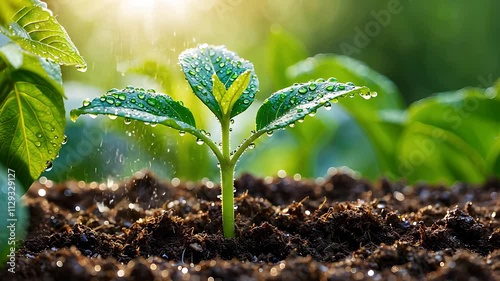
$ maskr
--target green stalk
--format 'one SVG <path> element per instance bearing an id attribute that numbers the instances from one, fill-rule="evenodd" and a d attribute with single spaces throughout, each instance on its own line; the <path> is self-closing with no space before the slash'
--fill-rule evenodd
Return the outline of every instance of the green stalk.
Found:
<path id="1" fill-rule="evenodd" d="M 221 180 L 222 206 L 223 234 L 227 238 L 231 238 L 235 236 L 234 225 L 234 173 L 235 167 L 234 163 L 231 163 L 230 146 L 230 118 L 225 118 L 225 116 L 221 119 L 222 137 L 222 158 L 220 162 Z"/>

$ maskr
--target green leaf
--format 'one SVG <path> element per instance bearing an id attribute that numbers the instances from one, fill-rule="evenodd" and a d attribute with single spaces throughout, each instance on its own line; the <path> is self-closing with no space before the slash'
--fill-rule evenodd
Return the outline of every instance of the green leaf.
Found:
<path id="1" fill-rule="evenodd" d="M 236 53 L 228 50 L 223 46 L 213 46 L 204 44 L 197 47 L 198 48 L 189 49 L 181 53 L 179 57 L 180 64 L 188 82 L 196 96 L 220 119 L 222 119 L 222 110 L 213 93 L 213 86 L 212 75 L 216 74 L 221 82 L 223 83 L 226 89 L 229 89 L 236 79 L 243 73 L 248 70 L 252 73 L 248 87 L 244 90 L 242 95 L 236 101 L 231 111 L 230 117 L 234 117 L 247 109 L 254 100 L 256 92 L 258 91 L 259 82 L 254 72 L 254 68 L 252 63 L 239 57 Z"/>
<path id="2" fill-rule="evenodd" d="M 28 51 L 39 56 L 50 59 L 58 64 L 76 66 L 79 71 L 86 71 L 86 64 L 65 30 L 57 21 L 50 11 L 40 3 L 36 5 L 25 6 L 12 16 L 11 22 L 8 30 L 4 30 L 7 36 L 13 41 Z"/>
<path id="3" fill-rule="evenodd" d="M 64 140 L 65 116 L 62 87 L 59 82 L 60 72 L 56 71 L 59 67 L 35 56 L 14 48 L 0 48 L 0 162 L 8 168 L 15 170 L 21 183 L 27 188 L 51 163 L 56 156 Z M 11 65 L 5 52 L 20 52 L 23 57 L 23 64 L 17 68 Z M 46 69 L 52 70 L 48 73 Z"/>
<path id="4" fill-rule="evenodd" d="M 184 107 L 181 101 L 175 101 L 168 95 L 158 93 L 154 93 L 154 90 L 146 90 L 142 88 L 135 88 L 130 86 L 122 90 L 112 89 L 105 94 L 91 101 L 84 101 L 83 106 L 77 109 L 73 109 L 70 114 L 74 122 L 81 114 L 104 115 L 125 117 L 127 122 L 130 120 L 136 120 L 153 124 L 161 124 L 178 130 L 192 132 L 197 131 L 195 121 L 191 112 L 188 108 Z"/>
<path id="5" fill-rule="evenodd" d="M 346 84 L 335 82 L 336 78 L 332 78 L 327 81 L 323 79 L 319 79 L 315 82 L 311 82 L 299 84 L 280 90 L 269 97 L 258 110 L 256 120 L 256 125 L 257 131 L 272 131 L 276 129 L 283 128 L 303 118 L 309 114 L 314 113 L 318 108 L 323 107 L 329 108 L 331 105 L 330 101 L 337 103 L 339 98 L 345 98 L 346 96 L 353 97 L 358 94 L 368 99 L 376 93 L 370 93 L 368 88 L 364 87 L 358 87 L 351 83 Z"/>
<path id="6" fill-rule="evenodd" d="M 288 68 L 287 74 L 289 78 L 295 81 L 305 81 L 319 77 L 327 77 L 333 75 L 340 81 L 350 81 L 358 85 L 364 85 L 373 91 L 379 93 L 378 97 L 365 102 L 360 102 L 355 99 L 348 99 L 338 104 L 343 107 L 356 122 L 370 141 L 377 156 L 381 171 L 394 177 L 398 176 L 398 169 L 396 163 L 397 156 L 394 147 L 394 141 L 400 138 L 406 117 L 404 116 L 402 97 L 395 85 L 386 77 L 377 72 L 361 62 L 345 56 L 330 54 L 321 54 L 300 62 L 295 65 Z M 339 134 L 338 138 L 343 136 Z"/>
<path id="7" fill-rule="evenodd" d="M 457 180 L 478 183 L 484 181 L 488 176 L 500 174 L 495 168 L 495 160 L 491 157 L 498 157 L 498 139 L 500 132 L 500 116 L 497 111 L 500 106 L 500 98 L 497 94 L 489 96 L 489 92 L 481 89 L 468 88 L 456 92 L 439 94 L 436 96 L 424 99 L 412 104 L 408 110 L 408 123 L 400 143 L 398 167 L 401 175 L 412 181 L 425 180 L 431 182 L 438 182 L 451 183 Z"/>

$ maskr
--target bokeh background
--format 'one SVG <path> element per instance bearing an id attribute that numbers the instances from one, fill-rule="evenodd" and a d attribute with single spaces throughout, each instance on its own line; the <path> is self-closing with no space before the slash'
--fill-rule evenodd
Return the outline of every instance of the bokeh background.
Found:
<path id="1" fill-rule="evenodd" d="M 233 130 L 235 145 L 252 130 L 254 113 L 260 102 L 284 85 L 279 73 L 287 74 L 288 66 L 296 62 L 296 58 L 280 58 L 285 62 L 276 64 L 277 55 L 276 48 L 295 48 L 299 58 L 324 53 L 332 53 L 349 56 L 363 62 L 372 69 L 388 77 L 398 88 L 403 106 L 439 92 L 455 90 L 468 86 L 490 87 L 500 75 L 500 2 L 494 0 L 477 2 L 463 1 L 335 1 L 331 0 L 311 1 L 265 0 L 259 1 L 221 0 L 47 0 L 48 6 L 66 29 L 88 64 L 88 69 L 84 74 L 70 68 L 62 69 L 67 97 L 66 111 L 80 106 L 83 99 L 96 97 L 109 89 L 133 85 L 165 92 L 192 108 L 199 124 L 217 138 L 216 121 L 190 91 L 177 62 L 179 53 L 200 43 L 224 45 L 254 63 L 261 87 L 253 108 L 236 120 Z M 191 136 L 180 137 L 174 130 L 133 123 L 127 126 L 119 119 L 81 117 L 76 123 L 69 122 L 67 128 L 68 143 L 63 147 L 53 169 L 43 175 L 55 181 L 70 179 L 90 181 L 120 180 L 145 167 L 161 177 L 188 180 L 208 179 L 218 182 L 218 172 L 215 159 L 204 146 L 197 145 Z M 250 172 L 260 176 L 284 175 L 313 178 L 324 176 L 331 167 L 348 166 L 368 178 L 377 178 L 387 173 L 379 165 L 372 147 L 363 132 L 340 106 L 331 111 L 321 111 L 316 118 L 307 118 L 306 123 L 284 131 L 276 132 L 272 138 L 263 137 L 254 150 L 246 153 L 237 167 L 237 173 Z"/>

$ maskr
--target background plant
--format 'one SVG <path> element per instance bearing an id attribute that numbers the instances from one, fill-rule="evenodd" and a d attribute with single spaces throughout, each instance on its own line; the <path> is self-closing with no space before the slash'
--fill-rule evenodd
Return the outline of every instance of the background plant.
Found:
<path id="1" fill-rule="evenodd" d="M 377 93 L 370 93 L 368 88 L 355 86 L 351 81 L 345 84 L 337 82 L 336 78 L 322 79 L 294 85 L 278 91 L 265 100 L 257 112 L 255 129 L 236 149 L 232 151 L 230 135 L 233 118 L 247 109 L 252 103 L 258 90 L 259 83 L 252 64 L 222 46 L 210 46 L 205 44 L 181 53 L 179 60 L 186 78 L 196 96 L 209 108 L 219 121 L 221 128 L 221 139 L 218 145 L 210 139 L 211 134 L 204 130 L 198 129 L 191 111 L 181 103 L 164 94 L 156 94 L 154 90 L 147 90 L 130 86 L 122 90 L 114 89 L 91 101 L 85 100 L 82 107 L 71 111 L 71 117 L 74 121 L 82 114 L 107 115 L 112 119 L 123 116 L 127 125 L 134 119 L 154 126 L 161 124 L 179 130 L 181 134 L 190 133 L 197 138 L 197 144 L 206 144 L 212 151 L 219 162 L 221 181 L 223 225 L 225 237 L 234 237 L 234 172 L 237 161 L 246 149 L 255 147 L 254 141 L 263 134 L 272 135 L 275 130 L 295 126 L 295 122 L 302 122 L 307 115 L 314 115 L 319 107 L 331 108 L 331 102 L 336 103 L 340 98 L 353 97 L 358 94 L 368 100 Z"/>
<path id="2" fill-rule="evenodd" d="M 53 161 L 56 157 L 61 146 L 66 141 L 64 133 L 65 125 L 65 113 L 63 101 L 64 95 L 62 84 L 60 65 L 70 65 L 75 66 L 81 70 L 85 69 L 85 63 L 62 26 L 58 24 L 55 18 L 42 1 L 3 1 L 0 6 L 0 72 L 0 161 L 6 167 L 15 170 L 21 182 L 26 189 L 46 169 L 51 167 Z"/>

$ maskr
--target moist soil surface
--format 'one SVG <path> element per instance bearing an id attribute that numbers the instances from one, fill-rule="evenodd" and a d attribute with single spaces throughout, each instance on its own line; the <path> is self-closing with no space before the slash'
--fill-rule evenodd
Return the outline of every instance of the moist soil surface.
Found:
<path id="1" fill-rule="evenodd" d="M 393 182 L 383 179 L 374 182 L 358 179 L 348 172 L 337 171 L 322 179 L 297 181 L 290 178 L 259 178 L 246 174 L 236 179 L 236 238 L 226 239 L 222 234 L 220 190 L 210 182 L 190 183 L 163 181 L 148 172 L 138 172 L 130 180 L 117 184 L 69 182 L 63 184 L 35 183 L 25 197 L 30 213 L 30 227 L 26 238 L 17 252 L 15 275 L 1 269 L 0 280 L 285 280 L 500 280 L 500 179 L 491 179 L 480 185 L 458 184 L 451 186 L 408 185 L 403 182 Z M 39 188 L 46 191 L 45 196 L 39 196 Z"/>

